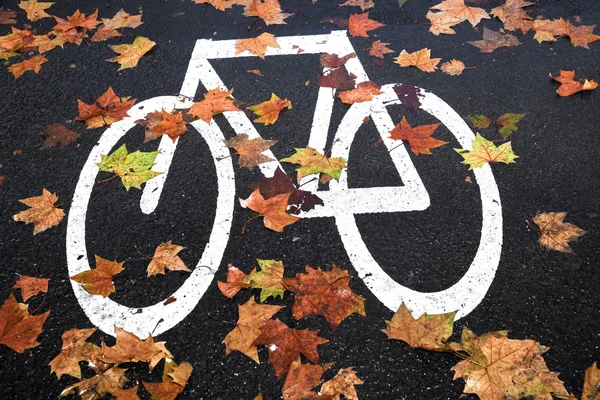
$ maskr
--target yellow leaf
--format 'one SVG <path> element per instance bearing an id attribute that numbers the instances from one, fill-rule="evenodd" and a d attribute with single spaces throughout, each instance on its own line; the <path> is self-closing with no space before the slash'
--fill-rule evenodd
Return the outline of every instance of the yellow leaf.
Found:
<path id="1" fill-rule="evenodd" d="M 120 65 L 119 71 L 128 68 L 132 68 L 137 66 L 139 59 L 157 44 L 155 42 L 141 36 L 136 38 L 132 44 L 114 45 L 110 46 L 112 50 L 121 55 L 107 60 L 106 61 L 119 63 Z"/>
<path id="2" fill-rule="evenodd" d="M 284 100 L 281 99 L 276 95 L 273 92 L 270 100 L 263 102 L 259 104 L 248 107 L 249 110 L 261 117 L 253 121 L 258 123 L 262 123 L 266 125 L 272 125 L 277 121 L 279 114 L 285 108 L 292 109 L 292 103 L 286 99 Z"/>
<path id="3" fill-rule="evenodd" d="M 437 65 L 441 60 L 441 58 L 431 58 L 430 53 L 430 49 L 424 48 L 413 53 L 409 53 L 404 50 L 403 49 L 399 56 L 395 59 L 395 63 L 400 65 L 402 67 L 407 67 L 412 66 L 416 67 L 425 72 L 433 72 L 437 69 Z"/>

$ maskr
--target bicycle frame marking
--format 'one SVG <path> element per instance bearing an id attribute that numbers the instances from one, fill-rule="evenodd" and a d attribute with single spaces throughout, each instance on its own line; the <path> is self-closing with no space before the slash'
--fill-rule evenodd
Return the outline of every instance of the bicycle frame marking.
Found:
<path id="1" fill-rule="evenodd" d="M 399 146 L 390 156 L 403 182 L 403 186 L 372 188 L 347 188 L 347 170 L 343 171 L 339 182 L 331 181 L 330 190 L 317 192 L 326 204 L 301 215 L 305 218 L 334 217 L 345 248 L 358 275 L 380 301 L 394 312 L 403 301 L 414 315 L 442 313 L 458 310 L 457 318 L 467 315 L 481 302 L 493 280 L 499 261 L 502 242 L 502 219 L 499 193 L 489 165 L 474 171 L 481 194 L 483 217 L 481 240 L 475 257 L 468 271 L 456 284 L 445 290 L 432 293 L 421 293 L 405 287 L 392 280 L 374 259 L 362 239 L 353 214 L 425 210 L 430 204 L 429 196 L 404 146 Z M 166 306 L 162 302 L 143 308 L 130 308 L 106 298 L 90 295 L 76 282 L 70 282 L 79 303 L 91 322 L 104 332 L 113 335 L 115 325 L 142 337 L 163 333 L 179 323 L 192 311 L 205 293 L 221 263 L 228 241 L 235 197 L 235 177 L 231 158 L 216 162 L 216 157 L 229 156 L 229 149 L 224 146 L 222 133 L 215 122 L 194 121 L 192 125 L 206 141 L 214 158 L 218 187 L 217 209 L 210 239 L 197 266 L 179 289 L 173 295 L 179 300 Z M 70 276 L 90 268 L 85 242 L 85 224 L 88 205 L 98 169 L 95 163 L 100 161 L 100 154 L 108 154 L 119 139 L 135 125 L 134 121 L 155 110 L 189 107 L 192 103 L 184 97 L 194 98 L 200 82 L 209 90 L 217 86 L 226 87 L 210 64 L 209 59 L 255 56 L 246 53 L 235 55 L 235 40 L 217 41 L 197 40 L 180 93 L 183 97 L 165 96 L 146 100 L 130 110 L 130 117 L 116 123 L 105 131 L 83 167 L 75 192 L 67 226 L 67 261 Z M 390 149 L 396 145 L 386 134 L 395 126 L 383 104 L 399 103 L 391 84 L 382 87 L 383 94 L 370 102 L 354 104 L 345 115 L 335 135 L 339 142 L 332 150 L 332 156 L 348 159 L 351 144 L 366 115 L 372 118 L 386 146 Z M 278 38 L 280 48 L 269 48 L 265 56 L 296 55 L 298 47 L 304 50 L 302 54 L 334 53 L 341 56 L 355 51 L 344 30 L 329 34 Z M 159 145 L 161 151 L 152 170 L 164 173 L 146 183 L 140 203 L 142 213 L 152 213 L 157 206 L 178 141 L 163 136 Z M 432 93 L 422 90 L 422 108 L 441 121 L 454 135 L 462 147 L 469 149 L 474 136 L 469 127 L 451 107 Z M 320 88 L 308 145 L 324 153 L 334 101 L 331 88 Z M 252 139 L 260 137 L 253 124 L 242 111 L 223 113 L 234 131 L 247 133 Z M 358 83 L 369 79 L 357 57 L 347 61 L 346 68 L 357 76 Z M 263 153 L 275 160 L 259 166 L 261 173 L 270 178 L 280 164 L 269 149 Z M 303 189 L 316 192 L 318 183 L 309 181 L 313 177 L 305 177 Z M 374 113 L 373 106 L 384 111 Z"/>

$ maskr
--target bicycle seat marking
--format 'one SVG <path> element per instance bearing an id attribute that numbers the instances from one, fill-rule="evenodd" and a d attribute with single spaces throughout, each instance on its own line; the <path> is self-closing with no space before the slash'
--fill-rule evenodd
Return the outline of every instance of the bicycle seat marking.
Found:
<path id="1" fill-rule="evenodd" d="M 457 318 L 463 317 L 473 310 L 485 296 L 493 280 L 499 263 L 502 244 L 502 218 L 499 192 L 489 164 L 473 171 L 480 190 L 482 206 L 482 226 L 480 242 L 475 256 L 465 275 L 451 287 L 438 292 L 424 293 L 410 289 L 396 282 L 381 268 L 364 243 L 354 218 L 354 214 L 399 212 L 426 210 L 430 204 L 429 195 L 404 145 L 389 153 L 404 185 L 373 188 L 348 188 L 347 169 L 343 170 L 339 182 L 331 181 L 328 191 L 318 191 L 325 204 L 299 216 L 304 218 L 333 217 L 354 269 L 372 292 L 384 305 L 394 311 L 404 302 L 415 317 L 424 313 L 435 314 L 457 311 Z M 142 337 L 161 334 L 181 322 L 196 306 L 206 291 L 222 261 L 229 237 L 236 195 L 234 170 L 231 158 L 216 159 L 230 155 L 219 126 L 212 120 L 209 125 L 200 120 L 190 123 L 208 144 L 216 169 L 218 189 L 216 214 L 209 241 L 196 267 L 180 288 L 173 295 L 178 301 L 164 306 L 164 300 L 150 306 L 141 308 L 124 306 L 110 299 L 88 294 L 78 282 L 70 281 L 80 305 L 92 323 L 106 333 L 114 336 L 115 325 Z M 149 112 L 190 107 L 201 82 L 206 89 L 227 88 L 208 60 L 241 57 L 256 57 L 246 52 L 235 55 L 235 40 L 214 41 L 203 39 L 196 42 L 179 97 L 162 96 L 142 101 L 129 111 L 129 117 L 111 125 L 103 134 L 91 152 L 80 174 L 68 219 L 66 247 L 69 276 L 90 269 L 85 240 L 86 215 L 101 155 L 110 153 L 117 142 Z M 400 103 L 393 89 L 394 83 L 382 86 L 382 94 L 368 102 L 353 104 L 342 119 L 335 136 L 339 141 L 332 149 L 331 156 L 347 159 L 356 133 L 368 115 L 373 121 L 385 145 L 390 150 L 398 144 L 387 136 L 394 124 L 385 106 Z M 280 48 L 268 48 L 266 56 L 330 53 L 341 57 L 355 51 L 344 30 L 322 35 L 277 37 Z M 421 108 L 439 120 L 452 133 L 462 148 L 470 149 L 474 134 L 463 119 L 446 103 L 431 92 L 421 89 Z M 152 169 L 164 173 L 146 183 L 140 203 L 141 212 L 153 213 L 158 204 L 178 142 L 163 136 L 159 146 L 161 150 Z M 324 153 L 335 99 L 330 88 L 320 88 L 316 104 L 308 145 Z M 260 138 L 259 133 L 243 111 L 224 112 L 225 118 L 235 131 L 246 133 L 251 138 Z M 358 58 L 351 58 L 346 64 L 347 72 L 355 74 L 357 83 L 370 80 Z M 280 164 L 268 149 L 264 153 L 275 160 L 260 165 L 261 173 L 270 178 Z M 303 189 L 317 192 L 318 184 L 311 175 L 302 179 Z"/>

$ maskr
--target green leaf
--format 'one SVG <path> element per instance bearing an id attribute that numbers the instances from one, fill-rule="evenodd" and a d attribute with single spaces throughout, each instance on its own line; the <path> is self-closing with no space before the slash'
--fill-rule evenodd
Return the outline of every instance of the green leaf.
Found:
<path id="1" fill-rule="evenodd" d="M 490 125 L 494 122 L 483 115 L 477 115 L 473 116 L 468 116 L 471 121 L 474 127 L 482 129 L 484 129 L 490 126 Z"/>
<path id="2" fill-rule="evenodd" d="M 487 140 L 478 133 L 472 143 L 472 150 L 462 149 L 455 149 L 465 160 L 461 163 L 470 165 L 469 170 L 480 167 L 489 162 L 502 162 L 507 164 L 514 163 L 514 160 L 519 157 L 515 155 L 512 148 L 511 142 L 504 143 L 496 148 L 493 142 Z"/>
<path id="3" fill-rule="evenodd" d="M 252 288 L 261 288 L 260 299 L 261 304 L 270 297 L 279 297 L 283 298 L 286 289 L 283 284 L 284 274 L 284 267 L 282 261 L 272 260 L 267 260 L 257 259 L 260 270 L 249 275 L 243 280 L 243 283 L 250 284 Z"/>
<path id="4" fill-rule="evenodd" d="M 505 113 L 505 114 L 498 118 L 495 122 L 497 124 L 503 126 L 499 129 L 499 133 L 505 138 L 511 135 L 515 131 L 519 128 L 515 125 L 526 115 L 524 114 Z"/>
<path id="5" fill-rule="evenodd" d="M 296 169 L 298 183 L 305 176 L 318 173 L 325 174 L 320 178 L 321 183 L 325 183 L 332 179 L 339 180 L 342 169 L 346 167 L 346 161 L 343 159 L 334 157 L 330 158 L 309 146 L 304 148 L 295 148 L 296 153 L 289 157 L 279 160 L 283 162 L 298 164 L 301 166 Z"/>
<path id="6" fill-rule="evenodd" d="M 100 169 L 100 171 L 108 172 L 112 172 L 119 176 L 124 187 L 128 190 L 132 187 L 140 189 L 142 184 L 162 173 L 149 170 L 154 164 L 155 158 L 160 150 L 152 152 L 143 152 L 137 151 L 132 153 L 128 153 L 125 143 L 122 146 L 109 155 L 101 155 L 101 162 L 96 164 Z"/>

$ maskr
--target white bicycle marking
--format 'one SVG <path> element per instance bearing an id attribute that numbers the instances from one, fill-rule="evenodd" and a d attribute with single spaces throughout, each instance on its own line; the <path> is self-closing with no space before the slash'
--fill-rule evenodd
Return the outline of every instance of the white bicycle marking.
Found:
<path id="1" fill-rule="evenodd" d="M 481 302 L 493 280 L 498 265 L 502 243 L 502 217 L 498 190 L 489 165 L 474 171 L 481 193 L 483 216 L 481 241 L 475 257 L 466 274 L 449 289 L 433 293 L 423 293 L 409 289 L 392 280 L 372 257 L 361 236 L 354 218 L 354 214 L 425 210 L 430 204 L 429 196 L 404 146 L 400 146 L 389 154 L 403 182 L 403 186 L 368 188 L 347 188 L 347 170 L 343 171 L 339 182 L 330 181 L 330 191 L 318 191 L 325 204 L 300 215 L 304 218 L 334 217 L 345 248 L 355 269 L 375 296 L 394 312 L 403 301 L 415 316 L 426 312 L 432 314 L 458 310 L 457 318 L 467 315 Z M 155 335 L 165 332 L 180 322 L 194 309 L 213 279 L 227 246 L 233 213 L 235 186 L 232 160 L 228 158 L 215 163 L 218 183 L 217 211 L 210 239 L 197 266 L 181 287 L 173 294 L 179 301 L 163 306 L 164 300 L 149 307 L 131 308 L 86 292 L 78 283 L 72 282 L 74 292 L 82 308 L 93 324 L 108 334 L 114 335 L 114 324 L 143 338 L 151 332 Z M 98 170 L 95 163 L 100 161 L 100 154 L 108 154 L 120 138 L 134 126 L 136 120 L 155 110 L 190 107 L 191 103 L 187 98 L 194 98 L 200 82 L 205 88 L 226 87 L 208 60 L 252 56 L 246 52 L 235 56 L 235 40 L 219 41 L 197 40 L 179 97 L 168 96 L 149 99 L 132 108 L 129 117 L 111 126 L 102 136 L 84 166 L 78 182 L 69 216 L 67 232 L 67 259 L 70 276 L 90 269 L 85 242 L 85 225 L 87 208 Z M 354 104 L 346 114 L 337 130 L 336 137 L 340 141 L 332 148 L 332 156 L 348 159 L 351 144 L 365 117 L 371 116 L 388 150 L 398 144 L 387 137 L 394 124 L 383 104 L 398 104 L 392 84 L 382 87 L 383 94 L 369 102 Z M 304 54 L 332 53 L 342 56 L 355 51 L 344 30 L 325 35 L 277 37 L 280 48 L 268 48 L 266 56 L 293 55 L 301 48 Z M 434 116 L 452 132 L 462 147 L 470 149 L 474 135 L 459 115 L 445 101 L 422 89 L 421 108 Z M 152 170 L 164 173 L 146 183 L 140 203 L 141 211 L 148 214 L 156 210 L 178 142 L 173 143 L 169 137 L 163 137 L 159 146 L 161 151 Z M 308 145 L 324 153 L 334 100 L 331 88 L 319 88 Z M 192 125 L 206 141 L 214 158 L 230 155 L 223 143 L 224 136 L 215 122 L 195 121 Z M 235 132 L 243 132 L 254 138 L 260 137 L 254 125 L 242 111 L 223 113 Z M 346 64 L 347 71 L 357 76 L 357 82 L 367 81 L 368 77 L 358 58 L 351 58 Z M 269 149 L 263 153 L 275 160 L 260 165 L 261 172 L 269 178 L 280 165 Z M 317 192 L 318 184 L 306 176 L 304 189 Z"/>

